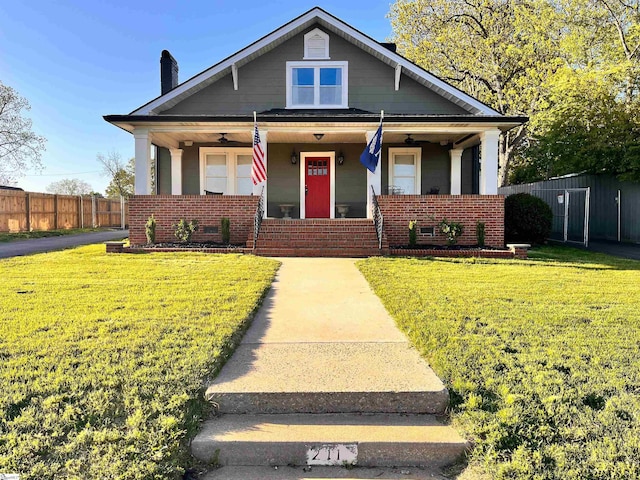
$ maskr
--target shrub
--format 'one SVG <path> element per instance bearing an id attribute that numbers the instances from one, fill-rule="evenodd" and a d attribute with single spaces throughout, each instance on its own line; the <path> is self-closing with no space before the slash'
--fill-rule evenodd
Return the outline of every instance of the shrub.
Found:
<path id="1" fill-rule="evenodd" d="M 145 233 L 148 245 L 155 243 L 156 233 L 156 220 L 153 213 L 148 219 L 145 225 Z"/>
<path id="2" fill-rule="evenodd" d="M 524 242 L 534 244 L 543 244 L 549 236 L 551 231 L 553 215 L 552 211 L 548 204 L 542 199 L 526 193 L 518 193 L 507 197 L 505 203 L 505 237 L 508 242 Z"/>
<path id="3" fill-rule="evenodd" d="M 439 224 L 440 231 L 447 237 L 447 244 L 450 246 L 456 243 L 459 236 L 462 235 L 464 229 L 462 224 L 455 222 L 449 222 L 445 217 Z"/>
<path id="4" fill-rule="evenodd" d="M 417 220 L 413 220 L 409 222 L 409 244 L 411 247 L 415 247 L 417 242 Z"/>
<path id="5" fill-rule="evenodd" d="M 174 225 L 172 225 L 175 230 L 175 236 L 180 242 L 187 243 L 191 240 L 193 233 L 198 230 L 198 220 L 195 219 L 187 223 L 186 219 L 180 219 L 178 223 Z"/>
<path id="6" fill-rule="evenodd" d="M 230 219 L 224 216 L 221 220 L 221 231 L 222 241 L 225 245 L 230 243 Z"/>
<path id="7" fill-rule="evenodd" d="M 484 247 L 485 245 L 485 240 L 486 232 L 485 223 L 483 222 L 478 221 L 476 224 L 476 235 L 477 243 L 479 247 Z"/>

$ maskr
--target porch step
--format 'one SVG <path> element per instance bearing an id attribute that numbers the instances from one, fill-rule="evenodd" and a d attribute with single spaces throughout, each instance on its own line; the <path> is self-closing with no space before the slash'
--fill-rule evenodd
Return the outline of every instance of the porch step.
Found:
<path id="1" fill-rule="evenodd" d="M 201 480 L 246 480 L 250 479 L 271 480 L 300 480 L 331 479 L 354 480 L 450 480 L 436 469 L 420 467 L 336 467 L 281 466 L 229 466 L 215 469 L 204 476 Z"/>
<path id="2" fill-rule="evenodd" d="M 421 358 L 417 351 L 403 342 L 311 342 L 307 343 L 242 343 L 215 380 L 207 389 L 206 398 L 217 405 L 218 412 L 238 414 L 311 413 L 416 413 L 443 414 L 449 402 L 449 394 L 442 382 Z"/>
<path id="3" fill-rule="evenodd" d="M 456 462 L 467 449 L 469 444 L 450 427 L 442 424 L 433 415 L 347 414 L 282 414 L 278 415 L 225 415 L 205 422 L 200 433 L 192 442 L 191 449 L 194 456 L 202 461 L 225 466 L 230 465 L 259 466 L 322 464 L 331 465 L 355 464 L 363 467 L 407 466 L 442 467 Z"/>
<path id="4" fill-rule="evenodd" d="M 256 245 L 255 253 L 259 255 L 278 256 L 354 257 L 362 257 L 380 255 L 389 249 L 385 241 L 381 252 L 373 221 L 368 219 L 266 219 L 262 223 Z"/>

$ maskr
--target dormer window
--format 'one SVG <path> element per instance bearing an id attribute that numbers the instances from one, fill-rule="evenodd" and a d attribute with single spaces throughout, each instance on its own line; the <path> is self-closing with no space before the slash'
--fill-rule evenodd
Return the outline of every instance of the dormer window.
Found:
<path id="1" fill-rule="evenodd" d="M 348 108 L 348 61 L 334 62 L 314 61 L 316 62 L 287 62 L 287 91 L 286 100 L 287 108 Z"/>
<path id="2" fill-rule="evenodd" d="M 329 59 L 329 36 L 319 29 L 315 29 L 304 35 L 304 59 Z"/>

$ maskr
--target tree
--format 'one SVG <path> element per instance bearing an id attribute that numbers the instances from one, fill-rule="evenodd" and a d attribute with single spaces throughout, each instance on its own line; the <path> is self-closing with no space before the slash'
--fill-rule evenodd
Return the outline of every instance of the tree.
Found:
<path id="1" fill-rule="evenodd" d="M 105 193 L 108 198 L 116 198 L 122 196 L 126 198 L 130 197 L 134 192 L 135 159 L 132 158 L 125 164 L 120 154 L 116 152 L 109 152 L 106 156 L 98 152 L 97 158 L 98 162 L 103 166 L 103 173 L 111 178 L 110 182 L 106 189 Z"/>
<path id="2" fill-rule="evenodd" d="M 27 100 L 19 95 L 14 89 L 0 82 L 0 184 L 13 184 L 30 166 L 35 169 L 42 169 L 41 156 L 45 148 L 45 138 L 35 134 L 32 130 L 32 121 L 24 117 L 22 111 L 31 109 Z"/>
<path id="3" fill-rule="evenodd" d="M 82 180 L 73 178 L 75 179 L 63 179 L 52 183 L 47 186 L 46 190 L 50 193 L 66 195 L 88 195 L 92 193 L 92 188 L 90 184 Z"/>
<path id="4" fill-rule="evenodd" d="M 545 107 L 545 85 L 562 62 L 559 50 L 560 28 L 558 21 L 558 11 L 553 2 L 542 0 L 398 0 L 391 7 L 390 16 L 396 42 L 401 53 L 413 61 L 505 115 L 529 115 Z M 501 135 L 499 146 L 500 184 L 504 184 L 516 150 L 528 136 L 527 127 L 524 125 Z"/>

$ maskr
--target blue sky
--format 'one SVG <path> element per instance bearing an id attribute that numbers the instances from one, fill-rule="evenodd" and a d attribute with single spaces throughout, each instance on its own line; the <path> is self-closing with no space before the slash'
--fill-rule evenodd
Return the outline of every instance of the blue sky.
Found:
<path id="1" fill-rule="evenodd" d="M 64 178 L 79 178 L 91 184 L 94 190 L 103 192 L 109 180 L 102 176 L 96 158 L 97 153 L 119 152 L 125 160 L 133 157 L 133 137 L 101 119 L 105 114 L 125 114 L 159 95 L 159 60 L 162 49 L 168 49 L 179 63 L 179 77 L 182 82 L 315 6 L 319 6 L 377 40 L 382 41 L 390 36 L 389 3 L 358 0 L 333 0 L 322 3 L 286 0 L 256 1 L 237 0 L 199 1 L 24 0 L 0 2 L 0 80 L 15 89 L 30 102 L 32 108 L 28 115 L 33 121 L 33 130 L 47 138 L 47 149 L 43 156 L 44 170 L 40 176 L 31 172 L 17 183 L 26 190 L 43 191 L 49 183 Z"/>

